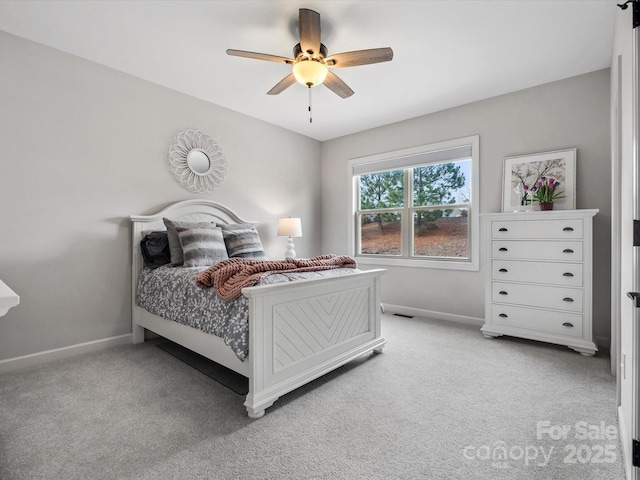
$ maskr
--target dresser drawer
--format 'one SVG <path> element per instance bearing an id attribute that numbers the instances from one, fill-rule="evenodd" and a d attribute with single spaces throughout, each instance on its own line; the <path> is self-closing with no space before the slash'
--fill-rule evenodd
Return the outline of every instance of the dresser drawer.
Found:
<path id="1" fill-rule="evenodd" d="M 507 220 L 501 221 L 497 220 L 492 222 L 491 234 L 493 239 L 583 239 L 583 222 L 578 219 L 553 219 L 542 221 L 524 220 Z"/>
<path id="2" fill-rule="evenodd" d="M 582 262 L 583 258 L 583 243 L 580 241 L 538 241 L 534 242 L 521 240 L 494 240 L 492 243 L 492 258 L 516 259 L 547 260 L 552 261 L 556 260 L 574 262 Z"/>
<path id="3" fill-rule="evenodd" d="M 577 314 L 540 310 L 523 307 L 519 307 L 502 305 L 492 305 L 492 322 L 496 324 L 513 327 L 577 337 L 582 337 L 582 316 Z"/>
<path id="4" fill-rule="evenodd" d="M 583 292 L 581 288 L 575 288 L 557 287 L 514 283 L 492 282 L 492 301 L 495 303 L 501 303 L 517 305 L 525 305 L 543 308 L 555 309 L 573 312 L 581 313 L 583 309 Z"/>
<path id="5" fill-rule="evenodd" d="M 549 285 L 554 285 L 576 287 L 581 287 L 583 280 L 583 264 L 523 261 L 492 260 L 492 269 L 491 274 L 494 281 L 509 281 L 536 283 L 543 283 Z"/>

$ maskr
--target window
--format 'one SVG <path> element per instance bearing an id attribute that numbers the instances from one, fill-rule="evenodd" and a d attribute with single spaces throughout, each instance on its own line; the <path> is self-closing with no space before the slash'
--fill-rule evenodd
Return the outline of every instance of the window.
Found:
<path id="1" fill-rule="evenodd" d="M 479 136 L 466 138 L 351 160 L 350 165 L 354 219 L 351 231 L 355 256 L 363 263 L 415 266 L 469 270 L 478 270 L 478 160 Z"/>

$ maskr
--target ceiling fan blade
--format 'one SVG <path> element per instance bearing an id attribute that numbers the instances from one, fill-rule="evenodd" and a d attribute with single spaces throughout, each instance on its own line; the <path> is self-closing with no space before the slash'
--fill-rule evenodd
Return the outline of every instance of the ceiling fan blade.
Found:
<path id="1" fill-rule="evenodd" d="M 393 52 L 391 48 L 386 47 L 384 48 L 380 48 L 363 50 L 340 53 L 333 55 L 326 59 L 327 65 L 339 68 L 365 65 L 389 61 L 393 60 Z"/>
<path id="2" fill-rule="evenodd" d="M 248 58 L 261 60 L 281 63 L 292 64 L 296 62 L 292 59 L 284 57 L 266 54 L 246 51 L 231 49 L 229 49 L 225 52 L 229 55 Z"/>
<path id="3" fill-rule="evenodd" d="M 296 81 L 295 77 L 293 73 L 291 73 L 275 85 L 271 90 L 266 93 L 269 95 L 276 95 L 280 93 L 290 86 L 294 84 Z"/>
<path id="4" fill-rule="evenodd" d="M 342 98 L 347 98 L 353 95 L 354 92 L 347 84 L 331 71 L 328 71 L 327 76 L 323 83 L 331 90 Z"/>
<path id="5" fill-rule="evenodd" d="M 302 51 L 303 52 L 310 55 L 315 55 L 320 52 L 321 44 L 320 14 L 312 10 L 301 8 L 299 11 L 299 22 L 300 44 Z"/>

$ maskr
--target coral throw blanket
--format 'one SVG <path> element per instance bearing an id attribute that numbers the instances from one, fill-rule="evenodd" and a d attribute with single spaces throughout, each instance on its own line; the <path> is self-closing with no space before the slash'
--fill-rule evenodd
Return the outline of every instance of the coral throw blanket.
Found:
<path id="1" fill-rule="evenodd" d="M 224 260 L 202 271 L 196 278 L 196 285 L 203 289 L 214 287 L 219 297 L 225 300 L 232 300 L 240 297 L 242 288 L 253 286 L 264 276 L 277 273 L 305 272 L 326 270 L 340 268 L 356 268 L 356 262 L 351 256 L 323 255 L 307 259 L 291 259 L 272 261 L 266 261 L 238 258 Z"/>

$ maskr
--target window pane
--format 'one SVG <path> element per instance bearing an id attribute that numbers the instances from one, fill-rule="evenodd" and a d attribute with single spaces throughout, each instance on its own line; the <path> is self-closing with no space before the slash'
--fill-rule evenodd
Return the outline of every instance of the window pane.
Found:
<path id="1" fill-rule="evenodd" d="M 401 255 L 401 216 L 400 212 L 392 212 L 394 213 L 366 214 L 360 216 L 360 229 L 361 236 L 360 253 L 365 254 L 392 255 Z"/>
<path id="2" fill-rule="evenodd" d="M 413 206 L 419 206 L 440 205 L 452 203 L 466 203 L 470 201 L 471 159 L 453 162 L 414 167 L 413 172 Z"/>
<path id="3" fill-rule="evenodd" d="M 449 209 L 445 210 L 423 210 L 414 212 L 413 222 L 414 226 L 414 255 L 418 256 L 468 258 L 468 237 L 469 221 L 467 209 Z"/>
<path id="4" fill-rule="evenodd" d="M 400 207 L 404 206 L 404 175 L 403 170 L 397 170 L 395 171 L 385 172 L 369 174 L 360 176 L 360 209 L 372 209 L 381 208 Z"/>

